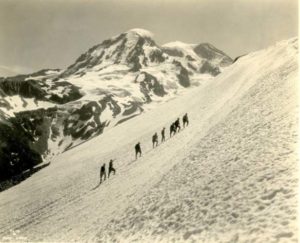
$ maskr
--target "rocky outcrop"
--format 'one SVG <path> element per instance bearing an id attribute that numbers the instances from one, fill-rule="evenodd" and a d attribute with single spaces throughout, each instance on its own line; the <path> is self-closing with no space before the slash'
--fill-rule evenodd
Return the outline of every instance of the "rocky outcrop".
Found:
<path id="1" fill-rule="evenodd" d="M 218 64 L 223 67 L 223 66 L 227 66 L 233 63 L 233 61 L 230 57 L 220 50 L 216 48 L 212 45 L 208 43 L 203 43 L 198 45 L 194 48 L 194 52 L 200 57 L 209 61 L 216 59 L 218 59 Z"/>
<path id="2" fill-rule="evenodd" d="M 0 81 L 0 88 L 3 92 L 5 95 L 10 96 L 15 95 L 19 95 L 26 98 L 35 98 L 40 100 L 44 100 L 47 94 L 40 86 L 37 80 L 15 81 L 17 80 L 12 81 L 6 80 L 2 80 L 4 81 Z"/>
<path id="3" fill-rule="evenodd" d="M 75 86 L 68 82 L 62 81 L 64 82 L 53 82 L 50 86 L 42 81 L 34 80 L 31 79 L 27 80 L 9 80 L 3 79 L 5 80 L 0 81 L 0 97 L 17 95 L 24 98 L 33 98 L 37 100 L 48 101 L 59 104 L 63 104 L 71 101 L 76 100 L 82 97 L 82 95 L 79 90 L 79 88 Z M 63 90 L 63 92 L 56 91 L 58 90 Z M 1 101 L 4 103 L 6 101 Z"/>
<path id="4" fill-rule="evenodd" d="M 34 139 L 34 137 L 27 132 L 24 128 L 22 123 L 15 118 L 10 118 L 9 124 L 5 123 L 0 123 L 0 138 L 1 136 L 0 145 L 0 181 L 8 179 L 28 169 L 31 169 L 35 166 L 42 162 L 41 154 L 32 147 L 31 148 L 31 144 Z"/>
<path id="5" fill-rule="evenodd" d="M 178 72 L 177 77 L 180 85 L 184 87 L 189 87 L 190 85 L 190 81 L 188 72 L 179 61 L 174 60 L 173 62 L 176 66 L 179 71 Z"/>
<path id="6" fill-rule="evenodd" d="M 112 112 L 112 117 L 115 118 L 120 114 L 122 109 L 121 108 L 119 104 L 113 99 L 113 95 L 109 94 L 111 95 L 107 94 L 109 95 L 105 95 L 105 97 L 100 100 L 99 101 L 99 102 L 101 106 L 101 110 L 104 111 L 106 109 L 110 109 Z"/>
<path id="7" fill-rule="evenodd" d="M 182 53 L 180 50 L 173 48 L 175 49 L 167 48 L 163 48 L 163 51 L 169 55 L 171 56 L 184 57 L 183 51 Z"/>
<path id="8" fill-rule="evenodd" d="M 57 81 L 60 74 L 62 70 L 56 69 L 44 69 L 37 72 L 29 74 L 23 75 L 19 75 L 12 77 L 0 78 L 0 103 L 7 103 L 1 97 L 18 95 L 23 98 L 33 98 L 36 100 L 49 101 L 54 103 L 63 104 L 81 98 L 82 96 L 79 90 L 79 88 L 69 82 L 61 81 Z"/>
<path id="9" fill-rule="evenodd" d="M 80 89 L 76 86 L 68 82 L 64 81 L 56 81 L 51 87 L 52 93 L 50 90 L 48 100 L 55 103 L 59 104 L 63 104 L 80 99 L 83 95 L 81 94 Z"/>
<path id="10" fill-rule="evenodd" d="M 202 66 L 199 71 L 202 73 L 206 73 L 211 74 L 214 76 L 217 76 L 221 72 L 219 68 L 206 61 L 204 61 Z"/>
<path id="11" fill-rule="evenodd" d="M 83 105 L 78 109 L 74 110 L 64 122 L 64 136 L 70 136 L 74 139 L 79 139 L 85 140 L 89 139 L 93 135 L 97 135 L 103 132 L 103 130 L 106 124 L 100 122 L 100 117 L 102 110 L 98 103 L 96 101 L 92 101 Z"/>
<path id="12" fill-rule="evenodd" d="M 136 77 L 135 82 L 138 82 L 139 79 L 140 87 L 140 89 L 143 94 L 144 94 L 146 101 L 147 102 L 151 102 L 151 93 L 155 94 L 154 95 L 162 97 L 163 96 L 167 94 L 167 93 L 164 89 L 163 85 L 158 81 L 156 77 L 146 72 L 142 72 Z"/>

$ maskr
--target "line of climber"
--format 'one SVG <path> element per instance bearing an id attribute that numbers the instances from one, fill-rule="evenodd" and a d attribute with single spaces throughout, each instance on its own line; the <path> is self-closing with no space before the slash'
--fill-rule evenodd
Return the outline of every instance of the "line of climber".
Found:
<path id="1" fill-rule="evenodd" d="M 180 122 L 180 118 L 177 118 L 170 126 L 170 138 L 175 135 L 175 134 L 181 130 Z M 135 146 L 135 156 L 136 160 L 137 158 L 142 156 L 142 152 L 140 142 L 138 142 Z M 157 147 L 158 145 L 158 136 L 157 131 L 152 137 L 152 144 L 153 148 Z M 183 127 L 185 127 L 189 125 L 189 121 L 187 113 L 183 116 L 182 121 L 183 123 Z M 161 131 L 161 142 L 162 144 L 165 140 L 165 126 Z"/>
<path id="2" fill-rule="evenodd" d="M 180 122 L 180 118 L 177 118 L 170 126 L 170 138 L 180 131 L 181 129 Z M 101 166 L 100 171 L 100 185 L 102 182 L 102 178 L 104 182 L 105 179 L 106 181 L 106 170 L 105 163 Z M 135 156 L 136 160 L 137 158 L 142 156 L 142 151 L 141 146 L 139 141 L 135 146 Z M 112 172 L 115 176 L 116 170 L 113 165 L 113 160 L 111 159 L 109 163 L 108 174 L 108 179 L 109 177 Z M 182 117 L 182 123 L 184 128 L 189 125 L 189 121 L 187 113 Z M 154 149 L 158 144 L 158 136 L 156 132 L 152 137 L 152 143 Z M 165 140 L 165 126 L 161 131 L 161 142 L 162 144 Z"/>

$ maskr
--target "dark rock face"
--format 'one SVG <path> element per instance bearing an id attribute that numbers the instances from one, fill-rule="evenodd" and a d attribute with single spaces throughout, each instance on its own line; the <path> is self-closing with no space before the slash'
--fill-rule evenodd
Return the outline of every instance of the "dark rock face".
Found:
<path id="1" fill-rule="evenodd" d="M 75 86 L 68 82 L 63 81 L 59 82 L 55 82 L 50 86 L 41 80 L 19 80 L 15 79 L 4 79 L 0 80 L 0 97 L 10 96 L 17 95 L 24 98 L 33 98 L 37 100 L 53 102 L 53 103 L 62 104 L 81 98 L 82 94 L 80 93 L 79 88 Z M 56 91 L 56 90 L 63 87 L 64 89 L 63 95 Z M 0 100 L 0 105 L 6 105 L 4 100 Z"/>
<path id="2" fill-rule="evenodd" d="M 100 122 L 100 117 L 102 110 L 98 103 L 96 101 L 92 101 L 85 104 L 80 108 L 73 111 L 64 122 L 64 136 L 72 136 L 73 139 L 77 139 L 80 138 L 84 140 L 89 139 L 93 135 L 97 135 L 103 132 L 103 130 L 106 124 Z"/>
<path id="3" fill-rule="evenodd" d="M 99 102 L 101 106 L 101 110 L 104 111 L 107 107 L 111 110 L 113 114 L 112 113 L 113 118 L 114 118 L 121 113 L 121 108 L 118 104 L 113 98 L 113 95 L 106 95 L 104 98 L 99 101 Z"/>
<path id="4" fill-rule="evenodd" d="M 192 56 L 188 55 L 187 54 L 186 59 L 189 61 L 196 61 Z"/>
<path id="5" fill-rule="evenodd" d="M 124 105 L 125 109 L 123 113 L 121 114 L 124 116 L 128 116 L 133 114 L 134 113 L 139 112 L 137 111 L 141 112 L 143 111 L 142 107 L 142 103 L 140 102 L 129 102 L 129 104 Z"/>
<path id="6" fill-rule="evenodd" d="M 168 93 L 164 90 L 164 86 L 161 84 L 159 82 L 156 77 L 155 77 L 150 74 L 145 72 L 142 72 L 136 77 L 135 82 L 142 77 L 143 77 L 143 79 L 140 83 L 140 89 L 143 94 L 144 94 L 146 101 L 147 102 L 151 102 L 151 100 L 150 93 L 152 92 L 156 95 L 162 97 Z"/>
<path id="7" fill-rule="evenodd" d="M 188 72 L 185 68 L 183 68 L 180 70 L 180 74 L 178 75 L 177 76 L 180 84 L 184 87 L 189 87 L 190 85 L 190 81 L 189 77 Z"/>
<path id="8" fill-rule="evenodd" d="M 223 52 L 216 48 L 210 44 L 206 43 L 204 43 L 197 45 L 194 49 L 195 53 L 199 56 L 205 59 L 210 60 L 217 58 L 220 58 L 221 60 L 220 64 L 221 66 L 225 66 L 229 65 L 233 63 L 233 60 L 227 55 Z"/>
<path id="9" fill-rule="evenodd" d="M 127 38 L 124 38 L 121 42 L 121 44 L 117 46 L 118 47 L 114 50 L 113 54 L 117 53 L 116 54 L 116 59 L 114 63 L 117 64 L 119 64 L 121 62 L 122 54 L 124 51 L 127 40 Z M 107 59 L 110 57 L 108 56 L 105 58 Z"/>
<path id="10" fill-rule="evenodd" d="M 142 67 L 142 66 L 139 61 L 139 57 L 136 55 L 132 56 L 129 60 L 130 64 L 131 62 L 132 68 L 131 67 L 130 71 L 135 72 L 139 71 Z"/>
<path id="11" fill-rule="evenodd" d="M 212 76 L 216 76 L 220 73 L 220 69 L 219 68 L 214 66 L 208 62 L 206 61 L 205 61 L 202 66 L 200 70 L 198 70 L 202 73 L 208 73 L 214 75 Z"/>
<path id="12" fill-rule="evenodd" d="M 145 39 L 143 38 L 138 38 L 138 40 L 135 45 L 132 49 L 128 54 L 126 59 L 128 64 L 133 64 L 135 68 L 136 65 L 141 66 L 141 64 L 139 62 L 139 56 L 145 56 L 145 55 L 144 51 L 143 46 L 145 43 Z"/>
<path id="13" fill-rule="evenodd" d="M 163 48 L 163 51 L 169 55 L 172 56 L 183 57 L 184 55 L 182 52 L 177 49 L 165 48 Z"/>
<path id="14" fill-rule="evenodd" d="M 140 70 L 142 66 L 142 64 L 146 66 L 150 62 L 155 62 L 159 63 L 164 61 L 163 52 L 159 49 L 158 48 L 153 51 L 147 56 L 144 51 L 144 45 L 147 44 L 150 46 L 155 47 L 156 45 L 152 39 L 148 38 L 138 38 L 138 40 L 135 45 L 134 47 L 129 53 L 126 59 L 128 64 L 132 66 L 131 71 L 135 72 Z M 140 57 L 142 57 L 142 63 L 140 63 Z"/>
<path id="15" fill-rule="evenodd" d="M 25 132 L 27 137 L 29 138 L 31 142 L 29 144 L 32 149 L 40 154 L 44 154 L 48 149 L 48 142 L 50 131 L 52 121 L 55 116 L 57 111 L 56 107 L 52 108 L 46 109 L 39 109 L 35 110 L 16 113 L 16 117 L 15 118 L 20 125 L 21 125 Z"/>
<path id="16" fill-rule="evenodd" d="M 233 63 L 237 62 L 239 59 L 247 55 L 248 54 L 244 54 L 244 55 L 237 56 L 233 61 Z"/>
<path id="17" fill-rule="evenodd" d="M 42 157 L 38 151 L 31 147 L 32 140 L 34 139 L 32 135 L 28 133 L 18 119 L 13 118 L 9 120 L 9 125 L 2 123 L 0 123 L 0 180 L 1 181 L 11 178 L 13 176 L 17 175 L 26 170 L 32 168 L 42 162 Z"/>
<path id="18" fill-rule="evenodd" d="M 6 95 L 1 93 L 2 90 L 0 88 L 0 107 L 2 107 L 8 110 L 14 109 L 13 108 L 8 101 L 7 101 L 3 99 L 1 99 L 1 95 L 3 97 Z"/>
<path id="19" fill-rule="evenodd" d="M 34 80 L 18 81 L 14 81 L 2 80 L 4 81 L 0 81 L 0 88 L 4 93 L 6 95 L 10 96 L 15 95 L 19 95 L 26 98 L 35 98 L 41 100 L 45 99 L 45 95 L 48 94 L 43 90 L 42 90 L 38 82 L 39 81 Z"/>
<path id="20" fill-rule="evenodd" d="M 172 62 L 176 65 L 179 70 L 179 74 L 177 74 L 177 77 L 180 85 L 184 87 L 189 87 L 190 85 L 190 81 L 188 71 L 183 67 L 181 63 L 175 60 Z"/>
<path id="21" fill-rule="evenodd" d="M 163 51 L 159 50 L 161 49 L 156 49 L 156 50 L 150 53 L 149 57 L 151 62 L 154 62 L 161 63 L 165 61 L 165 57 L 163 55 Z"/>
<path id="22" fill-rule="evenodd" d="M 59 95 L 53 92 L 54 93 L 50 93 L 49 101 L 59 104 L 63 104 L 80 99 L 82 97 L 82 93 L 81 95 L 79 88 L 72 84 L 68 82 L 64 81 L 58 81 L 53 84 L 52 89 L 54 89 L 54 90 L 62 87 L 66 90 L 64 94 L 61 94 Z"/>

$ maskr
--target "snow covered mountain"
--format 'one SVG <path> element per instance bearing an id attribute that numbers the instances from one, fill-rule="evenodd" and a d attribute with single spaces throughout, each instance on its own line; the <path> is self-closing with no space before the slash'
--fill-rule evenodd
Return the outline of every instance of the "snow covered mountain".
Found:
<path id="1" fill-rule="evenodd" d="M 298 236 L 297 216 L 298 156 L 297 152 L 298 126 L 298 38 L 280 42 L 269 48 L 243 56 L 210 82 L 189 90 L 176 98 L 162 103 L 155 108 L 108 130 L 101 135 L 54 158 L 52 164 L 18 185 L 0 193 L 0 237 L 1 241 L 22 242 L 44 241 L 49 242 L 193 242 L 297 242 Z M 152 150 L 151 137 L 187 111 L 189 115 L 190 125 Z M 111 158 L 115 159 L 116 174 L 99 186 L 99 167 Z M 134 143 L 141 142 L 143 156 L 136 161 L 134 157 Z"/>
<path id="2" fill-rule="evenodd" d="M 138 71 L 142 67 L 155 65 L 164 61 L 166 57 L 161 50 L 156 44 L 153 39 L 153 34 L 148 31 L 140 29 L 133 29 L 105 41 L 100 44 L 93 47 L 77 59 L 75 63 L 68 68 L 61 76 L 68 76 L 72 74 L 82 75 L 91 69 L 98 71 L 108 66 L 115 64 L 126 65 L 130 67 L 130 71 Z"/>
<path id="3" fill-rule="evenodd" d="M 196 44 L 188 44 L 178 41 L 164 44 L 162 49 L 176 60 L 183 64 L 185 68 L 191 71 L 196 71 L 202 73 L 208 73 L 215 76 L 222 72 L 222 68 L 232 64 L 233 60 L 228 56 L 224 53 L 208 43 L 203 43 L 198 45 Z"/>
<path id="4" fill-rule="evenodd" d="M 26 151 L 32 150 L 42 156 L 50 160 L 53 155 L 64 151 L 102 133 L 107 130 L 165 102 L 182 93 L 186 88 L 201 85 L 221 72 L 223 68 L 230 65 L 232 61 L 226 54 L 207 44 L 201 44 L 185 50 L 190 55 L 184 55 L 179 58 L 173 55 L 168 48 L 157 45 L 153 38 L 153 34 L 143 29 L 133 29 L 104 41 L 100 44 L 93 47 L 83 54 L 71 65 L 65 70 L 44 70 L 31 74 L 0 79 L 0 129 L 7 139 L 16 135 L 13 131 L 18 129 L 18 134 L 29 138 Z M 17 168 L 21 162 L 20 153 L 21 148 L 16 146 L 14 140 L 4 143 L 0 147 L 0 161 L 14 160 Z M 13 153 L 16 157 L 10 158 L 8 154 Z M 37 162 L 42 161 L 40 157 Z"/>

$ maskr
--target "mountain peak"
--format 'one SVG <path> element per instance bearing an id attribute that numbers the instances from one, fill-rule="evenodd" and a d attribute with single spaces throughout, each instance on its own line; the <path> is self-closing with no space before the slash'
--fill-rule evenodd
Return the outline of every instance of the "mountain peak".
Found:
<path id="1" fill-rule="evenodd" d="M 221 66 L 225 66 L 230 65 L 233 61 L 229 56 L 222 51 L 216 48 L 216 47 L 209 43 L 201 43 L 193 47 L 194 52 L 200 57 L 209 60 L 214 60 L 212 59 L 221 60 Z"/>
<path id="2" fill-rule="evenodd" d="M 178 41 L 168 43 L 162 46 L 162 47 L 156 44 L 153 38 L 153 33 L 147 30 L 139 28 L 134 28 L 104 41 L 102 43 L 91 48 L 77 59 L 75 63 L 68 67 L 66 71 L 61 74 L 58 78 L 64 78 L 73 74 L 84 76 L 88 72 L 95 72 L 112 65 L 126 65 L 130 71 L 136 72 L 142 68 L 158 64 L 166 61 L 168 63 L 173 62 L 174 57 L 178 63 L 178 60 L 184 67 L 192 73 L 197 72 L 203 73 L 204 72 L 201 68 L 206 60 L 215 66 L 209 69 L 217 70 L 220 62 L 222 62 L 222 67 L 231 64 L 232 60 L 228 58 L 224 61 L 223 60 L 226 55 L 208 43 L 202 44 L 191 44 Z M 206 72 L 216 75 L 219 71 L 210 72 L 206 67 Z"/>
<path id="3" fill-rule="evenodd" d="M 190 44 L 179 41 L 173 41 L 175 42 L 170 42 L 163 45 L 164 48 L 179 48 L 177 47 L 186 48 L 190 48 L 196 45 L 194 44 Z"/>
<path id="4" fill-rule="evenodd" d="M 153 33 L 147 30 L 139 28 L 135 28 L 131 29 L 124 33 L 131 34 L 136 34 L 140 36 L 141 37 L 148 38 L 152 39 L 154 35 Z"/>

